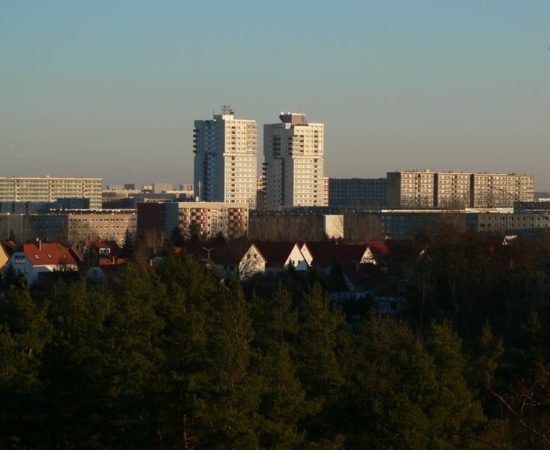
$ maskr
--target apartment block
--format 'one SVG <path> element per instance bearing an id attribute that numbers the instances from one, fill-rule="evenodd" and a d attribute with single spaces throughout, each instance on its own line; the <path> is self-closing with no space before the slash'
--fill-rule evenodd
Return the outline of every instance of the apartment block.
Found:
<path id="1" fill-rule="evenodd" d="M 209 237 L 214 237 L 220 233 L 225 237 L 229 239 L 240 237 L 246 234 L 248 230 L 249 210 L 249 204 L 243 203 L 208 202 L 152 202 L 138 204 L 138 231 L 145 234 L 153 232 L 164 234 L 168 238 L 177 227 L 185 238 L 190 238 L 193 231 Z"/>
<path id="2" fill-rule="evenodd" d="M 268 209 L 275 209 L 306 206 L 327 206 L 326 183 L 324 175 L 324 123 L 308 123 L 305 113 L 281 113 L 279 117 L 282 123 L 266 124 L 264 128 L 264 174 L 266 178 L 266 201 Z"/>
<path id="3" fill-rule="evenodd" d="M 328 192 L 329 198 L 328 203 L 330 207 L 355 207 L 374 208 L 383 207 L 386 202 L 386 178 L 373 179 L 363 178 L 351 178 L 345 179 L 329 178 L 328 183 Z"/>
<path id="4" fill-rule="evenodd" d="M 336 213 L 328 208 L 297 208 L 293 209 L 258 211 L 252 211 L 250 216 L 248 236 L 251 240 L 274 241 L 318 241 L 328 238 L 345 238 L 345 224 L 344 215 Z"/>
<path id="5" fill-rule="evenodd" d="M 92 239 L 102 239 L 115 240 L 118 244 L 123 244 L 126 233 L 134 234 L 136 230 L 136 212 L 132 210 L 101 210 L 97 211 L 83 210 L 81 211 L 40 213 L 36 214 L 0 214 L 0 239 L 7 239 L 14 236 L 17 242 L 32 241 L 36 239 L 47 241 L 55 241 L 76 244 Z"/>
<path id="6" fill-rule="evenodd" d="M 0 202 L 45 202 L 52 203 L 60 199 L 67 198 L 75 199 L 84 198 L 90 200 L 90 209 L 101 209 L 102 205 L 102 190 L 103 180 L 100 178 L 63 178 L 44 176 L 46 177 L 0 177 Z"/>
<path id="7" fill-rule="evenodd" d="M 159 194 L 165 192 L 173 191 L 174 189 L 173 184 L 171 183 L 159 183 L 157 182 L 152 184 L 152 192 L 156 194 Z"/>
<path id="8" fill-rule="evenodd" d="M 499 173 L 432 172 L 428 170 L 424 171 L 413 171 L 391 172 L 387 173 L 387 207 L 392 208 L 430 208 L 451 209 L 478 208 L 512 208 L 515 202 L 529 202 L 534 200 L 534 177 L 529 175 L 522 175 Z"/>
<path id="9" fill-rule="evenodd" d="M 137 228 L 137 216 L 135 210 L 105 210 L 98 211 L 76 211 L 67 214 L 68 218 L 68 234 L 67 241 L 71 243 L 78 243 L 90 240 L 99 239 L 114 240 L 120 245 L 124 244 L 126 234 L 135 235 Z"/>
<path id="10" fill-rule="evenodd" d="M 464 209 L 470 205 L 470 197 L 471 193 L 470 184 L 471 174 L 458 172 L 436 172 L 434 179 L 434 191 L 435 195 L 434 204 L 435 208 L 454 209 Z"/>
<path id="11" fill-rule="evenodd" d="M 515 202 L 530 202 L 534 201 L 534 177 L 529 175 L 524 175 L 497 173 L 477 173 L 471 175 L 471 195 L 470 206 L 476 208 L 505 208 L 513 207 Z"/>
<path id="12" fill-rule="evenodd" d="M 387 172 L 387 206 L 390 208 L 434 208 L 435 204 L 435 173 L 429 170 L 409 171 Z"/>
<path id="13" fill-rule="evenodd" d="M 214 202 L 246 203 L 254 209 L 256 202 L 257 163 L 257 129 L 255 120 L 236 119 L 233 112 L 229 107 L 223 107 L 221 114 L 215 114 L 211 120 L 195 120 L 194 125 L 194 185 L 195 197 L 201 201 Z"/>

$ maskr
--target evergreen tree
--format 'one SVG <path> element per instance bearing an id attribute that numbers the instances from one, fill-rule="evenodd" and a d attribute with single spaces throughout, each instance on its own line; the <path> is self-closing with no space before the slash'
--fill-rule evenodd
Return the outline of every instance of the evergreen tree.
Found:
<path id="1" fill-rule="evenodd" d="M 293 306 L 293 301 L 288 291 L 279 284 L 276 290 L 270 298 L 262 299 L 254 295 L 252 299 L 252 308 L 255 331 L 255 339 L 253 343 L 257 350 L 257 369 L 262 377 L 263 383 L 259 408 L 260 418 L 259 431 L 261 448 L 297 448 L 304 442 L 304 433 L 298 429 L 298 424 L 308 413 L 308 406 L 305 400 L 305 392 L 296 373 L 296 366 L 292 357 L 292 346 L 296 339 L 298 332 L 298 312 Z"/>
<path id="2" fill-rule="evenodd" d="M 339 357 L 346 350 L 341 346 L 346 342 L 345 337 L 348 331 L 343 314 L 330 300 L 326 292 L 317 284 L 306 294 L 299 306 L 299 313 L 300 325 L 295 348 L 295 357 L 298 375 L 304 387 L 309 411 L 314 411 L 303 423 L 308 433 L 318 438 L 326 438 L 330 440 L 337 438 L 337 431 L 332 423 L 334 408 L 337 403 L 344 381 L 340 368 Z"/>
<path id="3" fill-rule="evenodd" d="M 233 289 L 223 288 L 219 295 L 212 299 L 213 307 L 207 326 L 208 339 L 207 344 L 207 368 L 202 391 L 203 408 L 198 414 L 203 432 L 198 445 L 208 448 L 257 448 L 259 444 L 257 431 L 258 421 L 257 411 L 260 403 L 261 381 L 256 371 L 252 369 L 253 350 L 250 346 L 254 336 L 248 305 L 241 288 L 237 285 Z"/>
<path id="4" fill-rule="evenodd" d="M 385 449 L 390 448 L 429 448 L 430 434 L 430 419 L 428 413 L 436 391 L 435 369 L 433 362 L 420 341 L 416 338 L 408 327 L 372 313 L 363 323 L 355 336 L 352 357 L 353 364 L 348 377 L 346 396 L 342 404 L 342 414 L 347 419 L 341 424 L 345 431 L 347 448 Z"/>
<path id="5" fill-rule="evenodd" d="M 46 313 L 47 305 L 37 305 L 31 297 L 27 287 L 17 287 L 11 286 L 5 296 L 0 301 L 0 440 L 6 437 L 6 443 L 16 448 L 15 444 L 25 437 L 34 436 L 39 415 L 37 411 L 40 388 L 40 371 L 44 349 L 51 338 L 51 328 L 46 319 Z"/>
<path id="6" fill-rule="evenodd" d="M 474 395 L 467 385 L 465 376 L 466 370 L 466 359 L 462 351 L 462 341 L 453 331 L 450 322 L 432 325 L 430 336 L 427 342 L 427 348 L 435 364 L 437 388 L 435 399 L 430 411 L 431 421 L 431 433 L 430 448 L 468 448 L 476 444 L 476 430 L 485 425 L 486 421 L 480 402 L 474 399 Z"/>
<path id="7" fill-rule="evenodd" d="M 131 234 L 129 230 L 127 229 L 125 233 L 125 235 L 123 245 L 121 251 L 121 256 L 125 258 L 130 258 L 134 256 L 135 248 L 135 237 Z"/>

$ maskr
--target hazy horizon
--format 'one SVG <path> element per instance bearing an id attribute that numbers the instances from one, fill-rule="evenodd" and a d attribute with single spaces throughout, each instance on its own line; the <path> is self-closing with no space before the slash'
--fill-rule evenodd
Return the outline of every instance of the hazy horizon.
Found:
<path id="1" fill-rule="evenodd" d="M 280 111 L 303 111 L 310 121 L 326 124 L 325 173 L 332 177 L 383 177 L 387 171 L 413 169 L 514 172 L 536 175 L 536 191 L 550 191 L 550 129 L 548 119 L 550 92 L 550 34 L 547 27 L 550 3 L 534 0 L 527 5 L 509 0 L 466 1 L 450 4 L 434 1 L 317 1 L 261 3 L 253 0 L 196 2 L 125 0 L 116 1 L 0 1 L 0 143 L 2 176 L 99 176 L 108 184 L 129 182 L 144 183 L 157 182 L 188 183 L 193 181 L 192 129 L 194 119 L 206 119 L 223 104 L 231 104 L 237 117 L 256 119 L 260 133 L 258 156 L 262 157 L 261 125 L 276 122 Z"/>

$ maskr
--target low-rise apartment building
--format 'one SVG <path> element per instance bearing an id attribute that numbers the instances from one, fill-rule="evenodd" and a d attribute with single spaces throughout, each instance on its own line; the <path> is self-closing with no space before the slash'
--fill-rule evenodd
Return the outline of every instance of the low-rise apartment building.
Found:
<path id="1" fill-rule="evenodd" d="M 92 239 L 106 239 L 113 240 L 122 245 L 127 233 L 134 234 L 136 230 L 136 210 L 103 210 L 93 211 L 83 210 L 81 211 L 40 213 L 41 214 L 0 214 L 0 239 L 15 238 L 18 243 L 40 239 L 44 241 L 55 241 L 76 244 Z"/>
<path id="2" fill-rule="evenodd" d="M 201 202 L 167 202 L 163 203 L 152 202 L 138 204 L 138 230 L 143 233 L 155 232 L 162 233 L 167 237 L 171 236 L 175 229 L 178 228 L 183 237 L 188 238 L 194 233 L 210 237 L 214 237 L 220 234 L 229 239 L 240 237 L 246 234 L 248 230 L 249 210 L 249 203 Z"/>
<path id="3" fill-rule="evenodd" d="M 524 175 L 497 173 L 433 172 L 427 171 L 404 171 L 387 173 L 387 208 L 416 209 L 429 209 L 434 208 L 445 209 L 484 208 L 512 208 L 515 202 L 530 202 L 534 200 L 534 176 Z"/>
<path id="4" fill-rule="evenodd" d="M 103 180 L 100 178 L 78 178 L 52 177 L 46 176 L 44 177 L 0 177 L 0 202 L 44 202 L 53 203 L 59 199 L 68 198 L 76 199 L 81 198 L 85 198 L 90 200 L 90 209 L 100 209 L 102 206 L 102 190 Z"/>
<path id="5" fill-rule="evenodd" d="M 333 178 L 329 178 L 328 183 L 328 207 L 353 207 L 376 208 L 383 207 L 386 202 L 386 178 L 380 178 L 373 179 L 365 178 L 347 178 L 343 179 Z"/>

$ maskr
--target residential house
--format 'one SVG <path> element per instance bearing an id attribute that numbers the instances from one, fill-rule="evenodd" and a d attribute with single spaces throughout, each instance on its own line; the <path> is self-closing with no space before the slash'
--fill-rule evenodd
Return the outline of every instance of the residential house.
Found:
<path id="1" fill-rule="evenodd" d="M 256 241 L 254 244 L 256 248 L 264 259 L 266 271 L 278 271 L 289 268 L 291 266 L 298 271 L 306 271 L 310 267 L 299 246 L 296 242 L 264 242 Z"/>
<path id="2" fill-rule="evenodd" d="M 13 252 L 6 266 L 11 266 L 17 274 L 25 276 L 28 284 L 31 285 L 35 284 L 38 279 L 39 274 L 43 273 L 62 272 L 73 272 L 78 271 L 78 262 L 82 260 L 76 249 L 70 248 L 60 243 L 47 243 L 37 240 L 36 242 L 23 244 L 22 248 Z"/>

